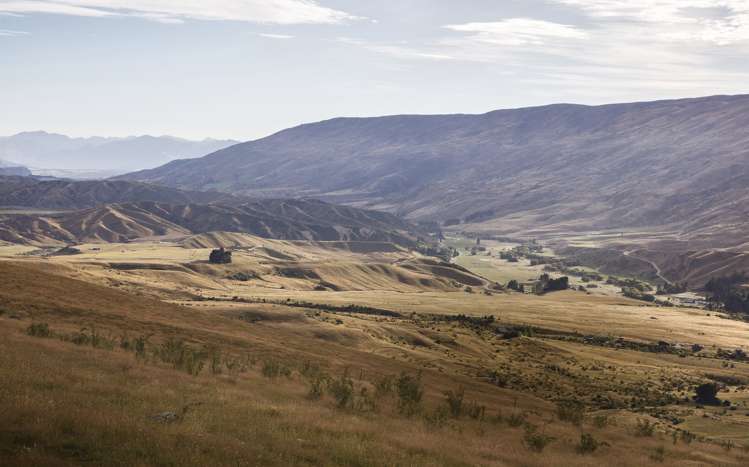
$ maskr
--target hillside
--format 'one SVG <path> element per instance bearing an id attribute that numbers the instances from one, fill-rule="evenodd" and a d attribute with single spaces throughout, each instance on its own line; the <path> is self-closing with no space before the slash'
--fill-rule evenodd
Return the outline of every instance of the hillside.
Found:
<path id="1" fill-rule="evenodd" d="M 0 159 L 8 159 L 33 168 L 35 174 L 79 178 L 89 178 L 103 175 L 108 176 L 156 166 L 177 158 L 197 157 L 236 143 L 236 141 L 207 139 L 202 141 L 194 141 L 168 136 L 151 136 L 147 135 L 122 138 L 103 137 L 73 138 L 64 135 L 37 131 L 20 133 L 12 136 L 0 137 Z"/>
<path id="2" fill-rule="evenodd" d="M 398 116 L 371 118 L 341 118 L 289 129 L 260 140 L 239 144 L 198 159 L 174 161 L 156 169 L 133 173 L 123 178 L 192 189 L 211 189 L 254 196 L 312 196 L 340 203 L 389 210 L 417 220 L 454 220 L 500 231 L 539 229 L 550 226 L 574 230 L 656 226 L 677 230 L 679 234 L 729 246 L 744 243 L 749 214 L 749 96 L 718 96 L 705 98 L 599 106 L 561 105 L 498 111 L 480 115 Z"/>
<path id="3" fill-rule="evenodd" d="M 331 205 L 317 201 L 289 200 L 262 200 L 236 206 L 142 202 L 106 205 L 88 209 L 47 214 L 21 213 L 0 214 L 0 240 L 15 243 L 25 243 L 42 245 L 87 242 L 126 242 L 137 239 L 166 236 L 170 237 L 218 231 L 247 233 L 266 238 L 293 240 L 309 240 L 384 241 L 407 245 L 413 244 L 414 240 L 407 232 L 412 229 L 409 224 L 392 215 Z"/>
<path id="4" fill-rule="evenodd" d="M 190 192 L 166 187 L 134 182 L 93 180 L 89 181 L 57 180 L 44 180 L 33 177 L 0 177 L 0 206 L 6 206 L 51 209 L 82 209 L 115 203 L 149 201 L 177 204 L 223 202 L 239 202 L 236 198 L 222 193 Z"/>

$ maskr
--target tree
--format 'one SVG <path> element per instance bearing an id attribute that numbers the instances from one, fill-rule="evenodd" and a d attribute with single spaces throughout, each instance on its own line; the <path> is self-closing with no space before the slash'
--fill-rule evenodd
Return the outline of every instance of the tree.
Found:
<path id="1" fill-rule="evenodd" d="M 232 262 L 232 252 L 228 251 L 221 247 L 222 248 L 212 250 L 209 257 L 209 262 L 213 264 L 228 264 Z"/>
<path id="2" fill-rule="evenodd" d="M 713 383 L 706 383 L 699 386 L 695 389 L 695 401 L 702 404 L 714 405 L 718 405 L 721 401 L 717 398 L 718 388 L 717 384 Z"/>

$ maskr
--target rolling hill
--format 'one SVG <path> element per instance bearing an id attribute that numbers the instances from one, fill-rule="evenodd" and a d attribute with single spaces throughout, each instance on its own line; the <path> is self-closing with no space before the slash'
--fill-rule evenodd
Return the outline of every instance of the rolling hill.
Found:
<path id="1" fill-rule="evenodd" d="M 658 227 L 672 231 L 681 238 L 702 240 L 704 245 L 732 246 L 746 243 L 749 213 L 749 95 L 594 106 L 560 104 L 541 107 L 496 111 L 481 115 L 396 116 L 372 118 L 342 118 L 291 128 L 260 140 L 239 144 L 198 159 L 174 161 L 155 169 L 133 173 L 121 178 L 197 190 L 214 190 L 259 197 L 303 196 L 400 213 L 411 219 L 469 224 L 466 228 L 490 229 L 499 233 L 548 228 L 572 230 Z"/>
<path id="2" fill-rule="evenodd" d="M 41 209 L 85 209 L 107 204 L 146 201 L 152 201 L 175 204 L 230 202 L 239 202 L 238 198 L 223 193 L 197 192 L 189 192 L 167 187 L 146 184 L 137 182 L 96 180 L 83 181 L 63 180 L 46 180 L 33 177 L 0 177 L 0 206 L 13 207 L 23 207 Z"/>
<path id="3" fill-rule="evenodd" d="M 261 237 L 287 240 L 364 241 L 392 242 L 403 245 L 413 245 L 416 241 L 407 233 L 413 227 L 393 215 L 345 207 L 340 207 L 317 201 L 293 200 L 259 200 L 236 206 L 189 204 L 176 205 L 149 201 L 99 206 L 82 210 L 40 214 L 12 213 L 0 214 L 0 240 L 15 243 L 49 245 L 85 242 L 123 242 L 152 237 L 176 237 L 216 231 L 249 233 Z"/>

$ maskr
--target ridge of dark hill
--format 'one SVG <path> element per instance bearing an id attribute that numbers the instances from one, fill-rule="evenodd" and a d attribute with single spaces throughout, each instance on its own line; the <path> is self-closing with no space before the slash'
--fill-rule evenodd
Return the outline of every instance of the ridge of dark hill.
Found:
<path id="1" fill-rule="evenodd" d="M 0 177 L 0 206 L 6 206 L 51 209 L 84 209 L 108 204 L 128 202 L 152 201 L 175 204 L 204 203 L 238 203 L 243 200 L 224 193 L 185 191 L 173 188 L 137 182 L 106 180 L 76 181 L 63 179 L 53 180 L 45 180 L 34 177 Z"/>
<path id="2" fill-rule="evenodd" d="M 219 231 L 246 233 L 266 238 L 289 240 L 348 241 L 366 241 L 391 242 L 407 246 L 416 244 L 409 232 L 413 226 L 390 214 L 332 205 L 320 201 L 298 200 L 258 200 L 236 206 L 191 204 L 169 204 L 150 201 L 107 205 L 81 210 L 38 215 L 30 214 L 0 214 L 0 240 L 14 243 L 37 244 L 52 244 L 90 242 L 126 242 L 144 238 L 168 236 L 173 237 Z"/>
<path id="3" fill-rule="evenodd" d="M 663 225 L 684 235 L 728 245 L 745 243 L 749 224 L 749 103 L 749 95 L 743 95 L 595 106 L 562 104 L 530 108 L 496 111 L 481 115 L 394 116 L 371 118 L 339 118 L 285 130 L 265 138 L 233 146 L 198 159 L 178 160 L 157 168 L 120 177 L 187 189 L 214 190 L 256 197 L 302 196 L 396 212 L 416 220 L 458 221 L 504 229 L 562 225 L 569 229 L 601 229 Z M 727 238 L 722 233 L 726 225 L 732 231 Z"/>

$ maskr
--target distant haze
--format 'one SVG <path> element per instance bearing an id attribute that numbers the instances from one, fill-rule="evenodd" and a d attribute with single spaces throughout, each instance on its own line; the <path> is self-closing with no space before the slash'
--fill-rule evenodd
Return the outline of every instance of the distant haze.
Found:
<path id="1" fill-rule="evenodd" d="M 5 166 L 26 166 L 33 174 L 77 178 L 100 178 L 161 165 L 177 158 L 191 158 L 203 156 L 236 143 L 231 140 L 213 140 L 193 141 L 167 136 L 136 136 L 124 138 L 95 137 L 85 138 L 71 138 L 67 136 L 39 131 L 22 133 L 7 137 L 0 137 L 0 160 L 6 160 Z"/>

